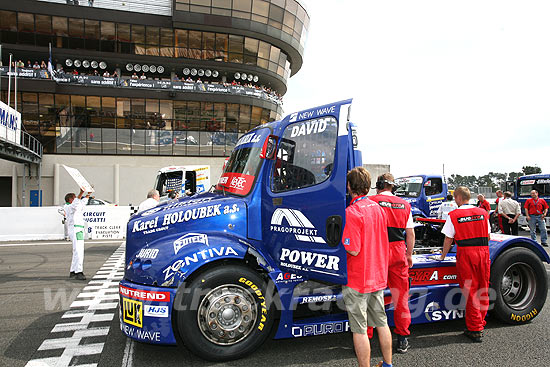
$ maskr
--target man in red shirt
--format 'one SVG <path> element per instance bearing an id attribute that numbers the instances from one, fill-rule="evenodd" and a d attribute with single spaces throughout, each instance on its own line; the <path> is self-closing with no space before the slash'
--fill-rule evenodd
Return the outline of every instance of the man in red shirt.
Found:
<path id="1" fill-rule="evenodd" d="M 490 207 L 490 203 L 485 199 L 484 195 L 480 194 L 477 196 L 478 200 L 477 207 L 484 209 L 488 212 L 486 213 L 490 213 L 491 208 Z"/>
<path id="2" fill-rule="evenodd" d="M 370 344 L 367 334 L 367 326 L 376 327 L 384 360 L 378 365 L 386 367 L 392 365 L 392 339 L 385 312 L 383 292 L 387 284 L 389 249 L 387 226 L 387 218 L 382 208 L 375 202 L 365 197 L 370 188 L 371 180 L 369 172 L 362 167 L 356 167 L 347 173 L 347 189 L 352 199 L 351 203 L 346 210 L 346 222 L 343 234 L 343 244 L 347 252 L 347 262 L 348 284 L 342 288 L 343 299 L 348 312 L 350 328 L 353 334 L 353 342 L 360 367 L 370 366 Z"/>
<path id="3" fill-rule="evenodd" d="M 549 206 L 544 199 L 539 198 L 537 190 L 532 190 L 530 194 L 531 194 L 531 198 L 526 201 L 524 206 L 526 214 L 526 218 L 529 224 L 531 239 L 535 241 L 537 240 L 536 235 L 536 228 L 538 224 L 541 235 L 541 242 L 542 246 L 548 246 L 547 241 L 547 232 L 545 223 L 544 219 L 547 214 Z"/>
<path id="4" fill-rule="evenodd" d="M 457 245 L 456 262 L 457 276 L 459 284 L 466 301 L 466 311 L 465 318 L 467 330 L 463 333 L 475 342 L 481 342 L 485 323 L 485 318 L 489 305 L 488 291 L 490 275 L 490 263 L 488 242 L 490 229 L 488 221 L 488 215 L 486 211 L 468 204 L 470 199 L 470 192 L 467 187 L 461 186 L 454 191 L 454 197 L 459 208 L 449 213 L 449 217 L 445 222 L 442 232 L 445 236 L 443 250 L 440 260 L 444 260 L 453 244 L 453 238 Z"/>
<path id="5" fill-rule="evenodd" d="M 409 307 L 409 268 L 413 266 L 412 255 L 415 239 L 414 224 L 409 203 L 393 194 L 394 176 L 389 172 L 379 176 L 376 183 L 377 195 L 368 197 L 380 205 L 388 216 L 389 258 L 388 286 L 391 292 L 394 309 L 394 321 L 395 327 L 394 331 L 397 336 L 397 352 L 405 354 L 410 346 L 407 338 L 410 334 L 409 327 L 411 323 L 411 317 Z"/>

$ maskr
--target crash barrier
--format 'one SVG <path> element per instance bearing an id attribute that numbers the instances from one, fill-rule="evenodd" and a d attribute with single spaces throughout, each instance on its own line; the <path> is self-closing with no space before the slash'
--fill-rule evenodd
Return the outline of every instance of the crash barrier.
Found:
<path id="1" fill-rule="evenodd" d="M 16 207 L 0 208 L 0 241 L 25 241 L 48 240 L 61 240 L 67 236 L 62 213 L 61 207 L 54 206 L 50 207 Z M 126 206 L 89 205 L 84 209 L 84 218 L 86 222 L 86 239 L 123 239 L 126 235 L 126 225 L 132 213 L 132 207 Z"/>

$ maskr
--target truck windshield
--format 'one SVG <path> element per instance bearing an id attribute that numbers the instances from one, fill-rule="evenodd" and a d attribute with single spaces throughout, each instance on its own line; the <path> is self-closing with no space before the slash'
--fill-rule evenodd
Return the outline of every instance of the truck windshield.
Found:
<path id="1" fill-rule="evenodd" d="M 216 190 L 232 193 L 243 196 L 247 195 L 251 190 L 260 168 L 262 161 L 260 157 L 264 142 L 269 135 L 271 130 L 267 128 L 263 128 L 251 132 L 242 136 L 237 143 L 234 149 L 216 186 Z"/>
<path id="2" fill-rule="evenodd" d="M 418 176 L 413 177 L 409 177 L 399 178 L 394 181 L 398 186 L 394 194 L 398 196 L 409 197 L 419 197 L 421 193 L 423 178 Z"/>
<path id="3" fill-rule="evenodd" d="M 546 196 L 550 195 L 550 177 L 546 178 L 532 179 L 525 179 L 519 181 L 519 191 L 518 195 L 521 196 L 530 197 L 530 192 L 533 190 L 537 190 L 540 196 Z"/>

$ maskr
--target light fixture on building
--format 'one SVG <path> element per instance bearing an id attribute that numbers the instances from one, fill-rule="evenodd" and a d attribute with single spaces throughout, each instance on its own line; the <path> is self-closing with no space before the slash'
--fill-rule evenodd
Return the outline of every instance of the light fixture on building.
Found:
<path id="1" fill-rule="evenodd" d="M 157 67 L 155 65 L 151 65 L 150 64 L 149 69 L 152 73 L 155 73 L 157 71 Z"/>
<path id="2" fill-rule="evenodd" d="M 137 64 L 134 65 L 134 70 L 137 72 L 141 71 L 141 65 Z"/>
<path id="3" fill-rule="evenodd" d="M 190 69 L 188 68 L 184 68 L 183 70 L 183 74 L 187 76 L 188 75 L 190 74 Z"/>
<path id="4" fill-rule="evenodd" d="M 85 68 L 89 68 L 90 64 L 91 63 L 87 60 L 85 60 L 82 62 L 82 66 Z"/>
<path id="5" fill-rule="evenodd" d="M 142 71 L 145 72 L 149 72 L 149 66 L 147 65 L 143 65 L 142 67 Z"/>
<path id="6" fill-rule="evenodd" d="M 157 72 L 160 73 L 164 73 L 164 69 L 165 70 L 163 66 L 161 65 L 160 64 L 157 68 Z"/>
<path id="7" fill-rule="evenodd" d="M 102 69 L 103 70 L 107 68 L 107 64 L 103 61 L 102 60 L 99 64 L 100 69 Z"/>
<path id="8" fill-rule="evenodd" d="M 253 79 L 253 75 L 249 74 L 247 78 L 247 79 L 250 83 Z"/>
<path id="9" fill-rule="evenodd" d="M 66 59 L 65 64 L 67 67 L 71 67 L 73 64 L 73 60 L 69 59 Z"/>
<path id="10" fill-rule="evenodd" d="M 217 70 L 215 70 L 212 72 L 212 76 L 215 78 L 218 77 L 219 73 Z"/>
<path id="11" fill-rule="evenodd" d="M 133 71 L 134 67 L 131 63 L 128 63 L 126 66 L 126 70 L 130 72 Z"/>
<path id="12" fill-rule="evenodd" d="M 246 73 L 242 73 L 241 76 L 241 78 L 244 82 L 247 78 L 247 74 Z"/>
<path id="13" fill-rule="evenodd" d="M 202 77 L 202 75 L 203 77 L 205 73 L 203 69 L 199 69 L 198 72 L 198 76 Z"/>
<path id="14" fill-rule="evenodd" d="M 259 78 L 256 74 L 253 78 L 253 80 L 255 83 L 258 82 Z"/>
<path id="15" fill-rule="evenodd" d="M 211 70 L 207 69 L 205 72 L 205 76 L 208 77 L 210 77 L 212 74 Z"/>
<path id="16" fill-rule="evenodd" d="M 81 66 L 81 61 L 77 59 L 78 60 L 74 60 L 74 66 L 78 68 Z"/>
<path id="17" fill-rule="evenodd" d="M 240 79 L 241 75 L 239 72 L 236 72 L 234 75 L 234 79 Z"/>
<path id="18" fill-rule="evenodd" d="M 191 74 L 192 76 L 196 76 L 197 74 L 197 69 L 193 68 L 191 70 Z"/>
<path id="19" fill-rule="evenodd" d="M 98 67 L 98 62 L 94 60 L 92 60 L 91 65 L 92 68 L 95 69 Z"/>

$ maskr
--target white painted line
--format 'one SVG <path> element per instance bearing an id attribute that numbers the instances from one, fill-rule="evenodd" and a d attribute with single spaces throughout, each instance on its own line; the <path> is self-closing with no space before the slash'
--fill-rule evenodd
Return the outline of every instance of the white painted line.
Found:
<path id="1" fill-rule="evenodd" d="M 133 363 L 134 342 L 131 338 L 127 338 L 126 343 L 126 345 L 122 362 L 122 367 L 132 367 Z"/>

